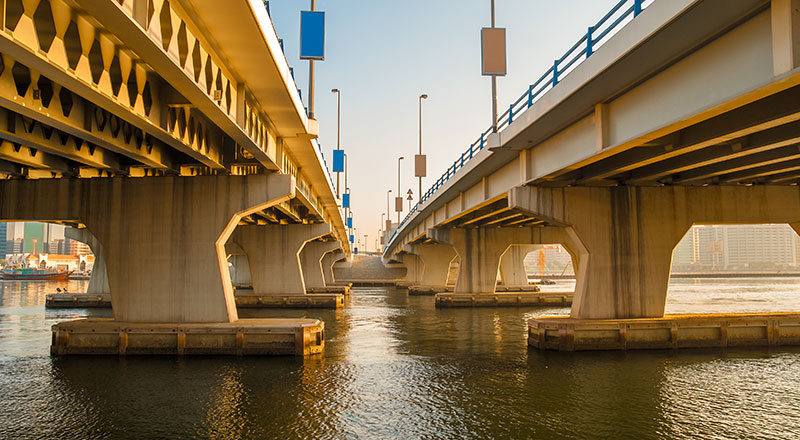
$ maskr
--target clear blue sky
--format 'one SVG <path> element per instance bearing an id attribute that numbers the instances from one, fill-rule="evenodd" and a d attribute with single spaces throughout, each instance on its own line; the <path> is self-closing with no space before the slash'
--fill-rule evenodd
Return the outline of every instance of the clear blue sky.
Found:
<path id="1" fill-rule="evenodd" d="M 491 122 L 490 79 L 480 75 L 480 28 L 490 25 L 490 0 L 410 0 L 404 1 L 368 0 L 317 0 L 316 9 L 326 12 L 326 61 L 316 63 L 316 116 L 320 123 L 320 144 L 329 164 L 336 145 L 336 96 L 329 91 L 336 87 L 342 91 L 341 144 L 348 154 L 354 223 L 359 236 L 369 235 L 369 250 L 373 250 L 382 212 L 386 212 L 386 191 L 397 192 L 397 157 L 406 156 L 401 166 L 402 193 L 412 188 L 416 201 L 418 182 L 413 176 L 413 155 L 418 151 L 418 96 L 426 92 L 430 98 L 423 102 L 423 150 L 428 156 L 428 175 L 423 182 L 424 192 Z M 508 75 L 498 80 L 498 101 L 500 113 L 519 96 L 601 17 L 615 4 L 618 0 L 496 0 L 497 26 L 507 28 Z M 310 8 L 310 1 L 271 0 L 270 7 L 274 24 L 307 104 L 308 62 L 298 58 L 300 11 Z"/>

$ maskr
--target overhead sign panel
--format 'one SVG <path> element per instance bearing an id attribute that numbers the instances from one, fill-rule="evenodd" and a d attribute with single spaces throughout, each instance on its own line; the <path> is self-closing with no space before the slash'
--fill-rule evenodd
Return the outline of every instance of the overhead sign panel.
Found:
<path id="1" fill-rule="evenodd" d="M 324 41 L 325 13 L 320 11 L 301 11 L 300 44 L 300 59 L 307 60 L 324 60 Z"/>
<path id="2" fill-rule="evenodd" d="M 506 76 L 506 30 L 503 28 L 482 28 L 481 33 L 482 63 L 482 75 L 487 76 Z"/>
<path id="3" fill-rule="evenodd" d="M 342 207 L 345 208 L 350 208 L 350 194 L 348 193 L 346 193 L 342 195 Z"/>
<path id="4" fill-rule="evenodd" d="M 333 150 L 333 172 L 344 172 L 344 150 Z"/>

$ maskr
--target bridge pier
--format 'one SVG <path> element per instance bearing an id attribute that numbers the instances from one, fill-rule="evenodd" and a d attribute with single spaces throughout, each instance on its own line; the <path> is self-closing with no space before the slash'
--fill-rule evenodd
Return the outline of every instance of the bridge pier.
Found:
<path id="1" fill-rule="evenodd" d="M 509 247 L 500 260 L 500 277 L 504 288 L 511 290 L 517 288 L 528 288 L 530 286 L 524 262 L 528 254 L 539 249 L 540 245 L 524 245 L 514 244 Z"/>
<path id="2" fill-rule="evenodd" d="M 457 255 L 456 251 L 451 245 L 434 243 L 426 244 L 410 244 L 405 246 L 406 254 L 403 263 L 415 279 L 415 284 L 409 286 L 409 293 L 418 295 L 433 294 L 447 291 L 447 280 L 451 263 Z M 407 263 L 405 259 L 408 254 L 416 256 L 411 262 Z"/>
<path id="3" fill-rule="evenodd" d="M 325 286 L 335 286 L 336 282 L 333 267 L 336 262 L 346 259 L 345 253 L 341 250 L 334 250 L 325 254 L 322 259 L 321 263 L 323 271 Z"/>
<path id="4" fill-rule="evenodd" d="M 340 249 L 342 245 L 340 241 L 331 241 L 327 242 L 317 241 L 306 242 L 299 254 L 305 287 L 307 293 L 333 293 L 350 294 L 350 289 L 346 286 L 338 287 L 326 285 L 323 264 L 324 257 L 335 250 Z"/>
<path id="5" fill-rule="evenodd" d="M 52 352 L 56 354 L 123 354 L 135 345 L 138 353 L 306 353 L 323 349 L 314 338 L 286 339 L 291 347 L 262 344 L 258 329 L 277 325 L 289 333 L 322 331 L 322 323 L 315 320 L 288 321 L 260 320 L 238 320 L 227 264 L 224 244 L 242 217 L 290 199 L 294 196 L 294 182 L 290 176 L 274 175 L 220 176 L 16 180 L 0 181 L 0 221 L 39 220 L 81 224 L 102 244 L 113 305 L 114 320 L 78 320 L 55 325 Z M 157 328 L 165 330 L 159 337 L 141 335 Z M 254 334 L 237 336 L 245 327 Z"/>
<path id="6" fill-rule="evenodd" d="M 427 233 L 429 238 L 439 243 L 447 244 L 453 247 L 460 258 L 460 266 L 454 292 L 436 294 L 436 306 L 446 307 L 557 305 L 568 305 L 572 299 L 572 295 L 541 293 L 536 289 L 530 292 L 497 293 L 496 288 L 501 259 L 513 245 L 530 244 L 562 243 L 571 241 L 564 228 L 541 227 L 525 228 L 469 228 L 429 229 Z"/>
<path id="7" fill-rule="evenodd" d="M 586 257 L 576 263 L 577 286 L 569 323 L 574 334 L 589 335 L 584 329 L 603 321 L 614 320 L 614 325 L 626 324 L 628 319 L 663 319 L 664 314 L 672 254 L 676 245 L 693 224 L 743 224 L 788 223 L 797 231 L 800 227 L 800 190 L 795 186 L 744 186 L 666 187 L 619 187 L 515 188 L 510 192 L 509 203 L 512 208 L 522 210 L 551 223 L 564 225 L 575 234 L 576 240 Z M 538 320 L 530 324 L 545 328 Z"/>
<path id="8" fill-rule="evenodd" d="M 99 296 L 106 296 L 110 299 L 110 289 L 107 272 L 104 252 L 102 244 L 87 230 L 69 227 L 65 229 L 65 237 L 74 240 L 87 244 L 96 258 L 95 259 L 86 294 L 94 297 Z"/>
<path id="9" fill-rule="evenodd" d="M 306 283 L 300 259 L 300 255 L 307 243 L 331 234 L 331 225 L 322 223 L 316 224 L 264 225 L 250 225 L 237 227 L 232 236 L 232 241 L 243 249 L 248 258 L 253 286 L 253 294 L 237 294 L 237 304 L 241 307 L 335 308 L 343 306 L 343 296 L 334 294 L 307 295 Z"/>

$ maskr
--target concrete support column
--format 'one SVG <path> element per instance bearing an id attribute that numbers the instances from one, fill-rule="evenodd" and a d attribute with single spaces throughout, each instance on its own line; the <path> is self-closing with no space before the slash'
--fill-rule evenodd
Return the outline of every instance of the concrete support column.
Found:
<path id="1" fill-rule="evenodd" d="M 773 54 L 773 62 L 774 74 L 777 76 L 788 72 L 800 66 L 800 0 L 771 0 L 771 7 L 772 38 Z"/>
<path id="2" fill-rule="evenodd" d="M 712 186 L 706 187 L 624 187 L 604 188 L 582 187 L 554 188 L 515 187 L 509 194 L 509 205 L 514 209 L 526 211 L 546 221 L 567 226 L 574 243 L 567 246 L 574 253 L 577 247 L 581 256 L 575 261 L 577 282 L 571 317 L 582 319 L 647 318 L 663 317 L 672 253 L 676 245 L 693 224 L 743 224 L 788 223 L 794 226 L 800 222 L 800 190 L 792 186 Z"/>
<path id="3" fill-rule="evenodd" d="M 300 253 L 300 258 L 303 277 L 306 288 L 323 288 L 326 286 L 322 261 L 325 255 L 334 250 L 341 248 L 342 244 L 338 241 L 330 241 L 326 242 L 316 241 L 305 243 L 305 245 Z"/>
<path id="4" fill-rule="evenodd" d="M 243 217 L 294 198 L 294 182 L 292 176 L 274 175 L 220 176 L 14 180 L 0 181 L 0 221 L 32 220 L 73 222 L 84 225 L 103 247 L 115 319 L 128 322 L 173 323 L 232 322 L 238 320 L 224 246 L 233 230 Z"/>
<path id="5" fill-rule="evenodd" d="M 407 252 L 416 255 L 421 258 L 423 265 L 420 280 L 420 285 L 424 287 L 443 288 L 446 286 L 449 267 L 451 262 L 457 255 L 455 249 L 450 245 L 434 243 L 422 244 L 406 245 L 404 248 Z"/>
<path id="6" fill-rule="evenodd" d="M 225 246 L 232 285 L 235 287 L 244 286 L 252 286 L 252 281 L 250 271 L 249 262 L 246 255 L 242 249 L 230 240 Z"/>
<path id="7" fill-rule="evenodd" d="M 321 262 L 325 284 L 325 286 L 331 286 L 335 284 L 335 278 L 333 270 L 333 265 L 337 262 L 345 259 L 346 257 L 342 250 L 335 250 L 325 254 L 322 259 Z"/>
<path id="8" fill-rule="evenodd" d="M 290 225 L 242 226 L 237 227 L 232 236 L 232 241 L 243 249 L 247 255 L 250 266 L 254 295 L 302 295 L 306 294 L 305 284 L 300 259 L 300 254 L 307 242 L 315 240 L 331 233 L 331 226 L 327 224 L 294 224 Z"/>
<path id="9" fill-rule="evenodd" d="M 501 258 L 500 265 L 500 277 L 504 286 L 512 287 L 523 286 L 528 286 L 529 284 L 527 273 L 525 266 L 525 259 L 528 254 L 539 249 L 540 245 L 519 245 L 515 244 L 510 247 Z"/>
<path id="10" fill-rule="evenodd" d="M 110 294 L 110 290 L 104 253 L 102 244 L 86 229 L 82 229 L 67 227 L 65 230 L 65 237 L 77 241 L 87 244 L 94 255 L 95 259 L 87 290 L 87 294 L 98 295 L 106 295 Z"/>
<path id="11" fill-rule="evenodd" d="M 408 285 L 422 285 L 422 275 L 424 271 L 424 262 L 418 255 L 407 253 L 400 256 L 401 261 L 406 270 L 406 275 L 405 280 Z"/>

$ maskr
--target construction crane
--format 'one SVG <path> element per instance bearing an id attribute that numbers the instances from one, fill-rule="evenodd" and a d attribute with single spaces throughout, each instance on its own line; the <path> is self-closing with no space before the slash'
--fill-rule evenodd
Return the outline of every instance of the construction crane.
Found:
<path id="1" fill-rule="evenodd" d="M 545 265 L 546 263 L 545 250 L 550 249 L 558 249 L 558 246 L 543 246 L 539 248 L 539 253 L 538 260 L 540 276 L 544 277 L 545 273 Z"/>

